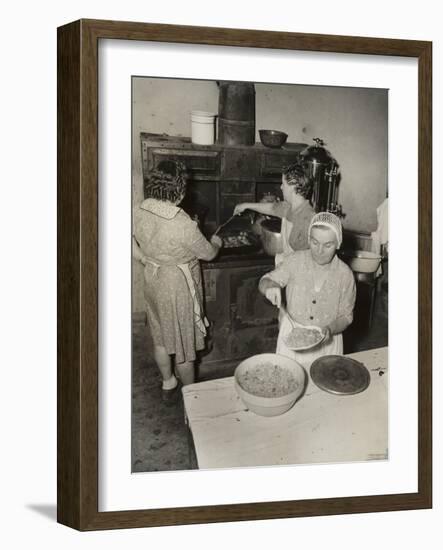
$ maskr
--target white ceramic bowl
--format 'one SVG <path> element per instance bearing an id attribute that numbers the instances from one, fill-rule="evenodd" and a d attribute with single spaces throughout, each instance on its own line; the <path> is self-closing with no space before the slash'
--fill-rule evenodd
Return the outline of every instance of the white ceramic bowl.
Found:
<path id="1" fill-rule="evenodd" d="M 236 369 L 234 375 L 236 391 L 243 402 L 248 409 L 258 415 L 268 417 L 281 415 L 286 412 L 292 407 L 302 394 L 305 388 L 306 377 L 306 373 L 303 367 L 294 360 L 280 355 L 269 353 L 255 355 L 241 362 Z M 286 372 L 295 380 L 295 388 L 291 389 L 288 393 L 276 397 L 259 395 L 251 393 L 251 384 L 245 387 L 244 377 L 247 373 L 252 378 L 257 369 L 262 370 L 268 363 L 270 368 L 279 367 L 279 373 Z M 282 390 L 277 385 L 277 391 Z"/>
<path id="2" fill-rule="evenodd" d="M 380 264 L 381 260 L 381 256 L 373 252 L 360 250 L 354 251 L 343 251 L 341 255 L 342 259 L 346 262 L 353 271 L 363 273 L 371 273 L 375 272 L 378 268 Z"/>

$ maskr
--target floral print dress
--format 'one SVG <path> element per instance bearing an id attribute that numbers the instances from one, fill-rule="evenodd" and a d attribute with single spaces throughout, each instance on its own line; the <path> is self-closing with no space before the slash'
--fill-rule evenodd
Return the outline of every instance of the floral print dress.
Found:
<path id="1" fill-rule="evenodd" d="M 204 349 L 207 322 L 203 310 L 203 294 L 201 273 L 199 259 L 212 259 L 215 250 L 200 231 L 196 223 L 180 208 L 169 203 L 147 198 L 134 213 L 134 236 L 145 258 L 144 279 L 144 295 L 148 321 L 154 344 L 165 348 L 168 354 L 174 355 L 177 363 L 196 360 L 196 351 Z"/>

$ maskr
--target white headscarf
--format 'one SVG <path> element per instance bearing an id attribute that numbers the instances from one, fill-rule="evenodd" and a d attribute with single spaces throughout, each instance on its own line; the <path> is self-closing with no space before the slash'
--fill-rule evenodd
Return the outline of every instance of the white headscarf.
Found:
<path id="1" fill-rule="evenodd" d="M 340 248 L 342 241 L 342 225 L 340 219 L 335 215 L 329 212 L 319 212 L 313 216 L 309 226 L 308 233 L 308 242 L 310 242 L 311 236 L 311 229 L 316 226 L 320 226 L 327 227 L 333 231 L 336 236 L 338 245 L 337 248 Z"/>

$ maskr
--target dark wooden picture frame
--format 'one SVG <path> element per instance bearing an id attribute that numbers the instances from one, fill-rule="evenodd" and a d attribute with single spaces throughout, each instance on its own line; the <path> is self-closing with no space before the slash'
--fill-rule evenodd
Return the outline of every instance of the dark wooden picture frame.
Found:
<path id="1" fill-rule="evenodd" d="M 432 42 L 274 32 L 92 20 L 80 20 L 58 28 L 58 488 L 58 522 L 80 530 L 91 530 L 340 514 L 430 508 L 432 504 L 432 154 Z M 98 246 L 98 45 L 100 39 L 132 40 L 195 44 L 409 57 L 418 58 L 418 113 L 418 212 L 419 234 L 418 313 L 418 491 L 414 493 L 190 507 L 106 512 L 98 512 Z"/>

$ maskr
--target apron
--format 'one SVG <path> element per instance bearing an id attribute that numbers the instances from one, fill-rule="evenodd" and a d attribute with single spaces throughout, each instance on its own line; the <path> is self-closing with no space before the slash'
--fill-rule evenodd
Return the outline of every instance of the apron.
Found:
<path id="1" fill-rule="evenodd" d="M 293 227 L 293 223 L 288 220 L 283 216 L 281 225 L 282 245 L 282 252 L 275 255 L 275 266 L 277 267 L 283 260 L 285 256 L 293 252 L 293 250 L 289 243 L 289 237 L 291 233 Z"/>
<path id="2" fill-rule="evenodd" d="M 342 334 L 333 335 L 327 342 L 318 345 L 310 350 L 300 351 L 295 351 L 288 348 L 284 343 L 284 337 L 292 331 L 292 325 L 287 316 L 283 315 L 281 320 L 279 333 L 277 343 L 276 353 L 290 358 L 294 359 L 306 369 L 308 370 L 315 359 L 327 355 L 343 355 L 343 343 Z"/>
<path id="3" fill-rule="evenodd" d="M 209 327 L 209 322 L 204 314 L 202 305 L 199 299 L 194 279 L 193 279 L 190 267 L 193 267 L 198 260 L 196 259 L 188 263 L 176 264 L 159 264 L 150 258 L 145 257 L 146 262 L 151 264 L 154 268 L 153 276 L 158 276 L 158 269 L 163 266 L 169 266 L 167 267 L 175 266 L 181 270 L 186 280 L 193 304 L 194 322 L 197 327 L 203 335 L 207 335 L 207 327 Z"/>
<path id="4" fill-rule="evenodd" d="M 286 255 L 290 254 L 293 250 L 289 244 L 289 237 L 292 231 L 293 223 L 283 217 L 281 225 L 282 245 L 282 252 L 275 255 L 275 267 L 278 267 L 283 261 Z M 283 315 L 279 309 L 278 320 L 279 326 L 281 326 Z"/>

